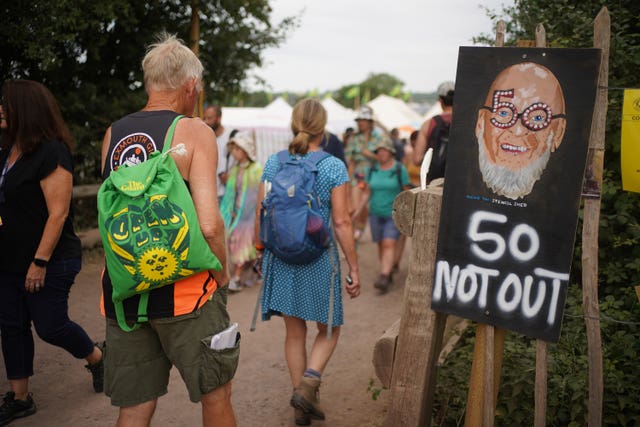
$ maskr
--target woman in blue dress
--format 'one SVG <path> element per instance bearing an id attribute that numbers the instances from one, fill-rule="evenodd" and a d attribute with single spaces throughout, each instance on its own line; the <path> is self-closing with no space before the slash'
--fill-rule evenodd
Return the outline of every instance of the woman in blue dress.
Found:
<path id="1" fill-rule="evenodd" d="M 290 404 L 295 408 L 295 420 L 297 425 L 308 425 L 311 419 L 326 419 L 319 405 L 318 391 L 322 374 L 336 346 L 343 321 L 340 262 L 336 245 L 333 241 L 327 250 L 316 259 L 306 264 L 290 264 L 276 257 L 266 249 L 263 264 L 263 279 L 262 320 L 269 320 L 273 314 L 283 316 L 286 331 L 285 356 L 294 389 Z M 349 270 L 345 288 L 351 299 L 360 294 L 360 281 L 352 225 L 348 209 L 348 175 L 344 163 L 332 155 L 317 164 L 318 171 L 314 188 L 321 201 L 321 214 L 326 224 L 331 223 L 337 241 L 344 252 Z M 291 126 L 295 137 L 288 147 L 291 158 L 308 156 L 310 152 L 319 151 L 327 119 L 327 112 L 318 100 L 306 99 L 299 102 L 293 109 Z M 258 202 L 262 201 L 265 192 L 263 183 L 272 181 L 281 164 L 274 154 L 266 161 L 259 191 Z M 307 321 L 316 322 L 317 334 L 308 358 L 306 347 Z M 260 244 L 257 249 L 264 249 Z"/>

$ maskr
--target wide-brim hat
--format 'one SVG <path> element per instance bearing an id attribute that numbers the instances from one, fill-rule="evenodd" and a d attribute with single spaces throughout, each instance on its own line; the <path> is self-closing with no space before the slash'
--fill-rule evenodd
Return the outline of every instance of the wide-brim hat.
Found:
<path id="1" fill-rule="evenodd" d="M 231 138 L 227 144 L 228 149 L 235 144 L 245 152 L 251 161 L 256 161 L 257 155 L 256 144 L 251 134 L 252 133 L 242 131 L 237 133 Z"/>
<path id="2" fill-rule="evenodd" d="M 375 146 L 373 152 L 374 150 L 374 153 L 383 148 L 389 151 L 393 154 L 395 154 L 396 150 L 392 141 L 388 138 L 382 138 Z"/>
<path id="3" fill-rule="evenodd" d="M 367 106 L 363 106 L 358 109 L 355 121 L 362 120 L 370 120 L 370 121 L 374 120 L 373 115 L 373 111 L 371 107 Z"/>

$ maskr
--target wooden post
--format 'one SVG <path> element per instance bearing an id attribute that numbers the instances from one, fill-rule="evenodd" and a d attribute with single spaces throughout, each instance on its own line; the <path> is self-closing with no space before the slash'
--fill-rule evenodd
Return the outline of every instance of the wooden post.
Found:
<path id="1" fill-rule="evenodd" d="M 602 368 L 602 347 L 599 317 L 598 288 L 598 232 L 601 201 L 599 198 L 584 198 L 584 216 L 582 236 L 582 276 L 583 302 L 587 334 L 589 366 L 589 390 L 588 423 L 590 427 L 602 426 L 603 377 Z M 602 170 L 604 157 L 606 116 L 608 99 L 607 89 L 608 83 L 608 65 L 610 38 L 610 18 L 607 8 L 603 6 L 594 22 L 594 47 L 602 49 L 602 53 L 598 83 L 598 88 L 589 141 L 589 148 L 594 154 L 592 160 L 593 170 Z M 598 182 L 598 187 L 602 188 L 602 175 L 594 177 Z"/>
<path id="2" fill-rule="evenodd" d="M 473 357 L 465 416 L 465 427 L 479 427 L 486 421 L 485 416 L 491 414 L 491 425 L 493 425 L 493 416 L 497 399 L 504 351 L 505 329 L 499 328 L 484 324 L 478 324 L 477 326 Z M 490 335 L 494 335 L 491 343 L 487 346 L 488 340 Z"/>
<path id="3" fill-rule="evenodd" d="M 547 393 L 547 346 L 545 341 L 541 340 L 536 340 L 536 367 L 534 397 L 534 427 L 544 427 L 546 423 Z M 543 25 L 539 23 L 536 27 L 535 33 L 536 47 L 546 47 L 547 43 L 546 38 L 546 31 Z"/>
<path id="4" fill-rule="evenodd" d="M 536 366 L 535 385 L 534 398 L 535 404 L 534 423 L 534 427 L 546 427 L 547 388 L 547 346 L 545 341 L 541 340 L 536 340 Z"/>
<path id="5" fill-rule="evenodd" d="M 190 33 L 190 48 L 196 56 L 199 56 L 200 25 L 199 12 L 199 0 L 191 0 L 191 10 Z M 202 90 L 199 95 L 197 104 L 192 116 L 203 118 L 204 94 L 204 82 L 202 82 L 203 86 Z"/>
<path id="6" fill-rule="evenodd" d="M 429 186 L 426 190 L 415 189 L 401 193 L 394 202 L 394 220 L 403 234 L 413 237 L 413 251 L 403 299 L 403 308 L 397 344 L 397 350 L 392 372 L 391 403 L 384 425 L 388 427 L 414 427 L 430 425 L 435 385 L 437 361 L 442 341 L 446 318 L 445 314 L 434 312 L 430 307 L 431 301 L 442 194 L 442 188 Z"/>
<path id="7" fill-rule="evenodd" d="M 477 324 L 476 338 L 474 346 L 474 356 L 471 371 L 465 417 L 465 427 L 474 427 L 482 425 L 486 427 L 492 427 L 499 386 L 505 335 L 505 330 L 484 324 Z M 496 27 L 496 47 L 504 47 L 506 28 L 505 21 L 499 20 Z"/>

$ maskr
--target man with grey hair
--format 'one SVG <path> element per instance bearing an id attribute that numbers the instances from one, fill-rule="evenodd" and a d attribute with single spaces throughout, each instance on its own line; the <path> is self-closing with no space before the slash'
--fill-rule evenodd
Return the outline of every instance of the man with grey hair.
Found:
<path id="1" fill-rule="evenodd" d="M 559 82 L 550 70 L 543 66 L 532 62 L 525 62 L 508 67 L 497 76 L 490 88 L 484 104 L 479 111 L 475 130 L 479 149 L 479 165 L 485 184 L 496 194 L 515 200 L 530 194 L 535 183 L 541 176 L 552 153 L 560 146 L 565 132 L 566 122 L 564 96 Z"/>
<path id="2" fill-rule="evenodd" d="M 112 299 L 112 283 L 107 268 L 103 275 L 102 311 L 106 315 L 105 392 L 114 406 L 120 407 L 118 426 L 148 426 L 154 413 L 158 397 L 167 393 L 169 372 L 173 364 L 177 367 L 186 385 L 191 401 L 202 403 L 203 425 L 208 426 L 236 426 L 235 418 L 231 403 L 231 380 L 237 367 L 239 347 L 231 348 L 222 356 L 208 345 L 213 336 L 229 327 L 229 316 L 226 309 L 227 276 L 224 228 L 215 191 L 217 183 L 216 170 L 210 166 L 217 163 L 218 157 L 215 135 L 211 128 L 198 118 L 191 118 L 202 87 L 202 65 L 194 53 L 174 36 L 164 34 L 151 46 L 142 62 L 148 102 L 144 108 L 113 123 L 104 136 L 102 151 L 103 179 L 123 164 L 134 165 L 145 161 L 153 151 L 162 150 L 167 129 L 178 115 L 186 116 L 177 122 L 172 145 L 185 144 L 186 155 L 172 155 L 179 171 L 188 186 L 204 237 L 224 268 L 218 272 L 205 271 L 148 292 L 148 321 L 129 333 L 119 329 Z M 138 295 L 124 301 L 125 316 L 128 320 L 137 319 Z M 143 242 L 142 236 L 137 240 L 135 225 L 129 228 L 132 241 Z"/>

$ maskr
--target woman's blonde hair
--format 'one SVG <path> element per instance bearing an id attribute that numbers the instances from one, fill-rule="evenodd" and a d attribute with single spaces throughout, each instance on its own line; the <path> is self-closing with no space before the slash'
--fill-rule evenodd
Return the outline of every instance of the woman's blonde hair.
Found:
<path id="1" fill-rule="evenodd" d="M 303 155 L 307 153 L 309 146 L 309 141 L 324 133 L 325 128 L 327 121 L 327 113 L 325 109 L 319 101 L 315 99 L 308 98 L 298 102 L 293 108 L 291 124 L 291 128 L 294 134 L 294 138 L 289 147 L 290 154 L 299 154 Z"/>
<path id="2" fill-rule="evenodd" d="M 149 46 L 146 54 L 142 62 L 145 88 L 147 91 L 152 90 L 156 91 L 173 90 L 178 88 L 193 78 L 201 80 L 203 71 L 203 65 L 197 57 L 183 42 L 174 35 L 162 32 L 158 35 L 157 42 Z"/>

